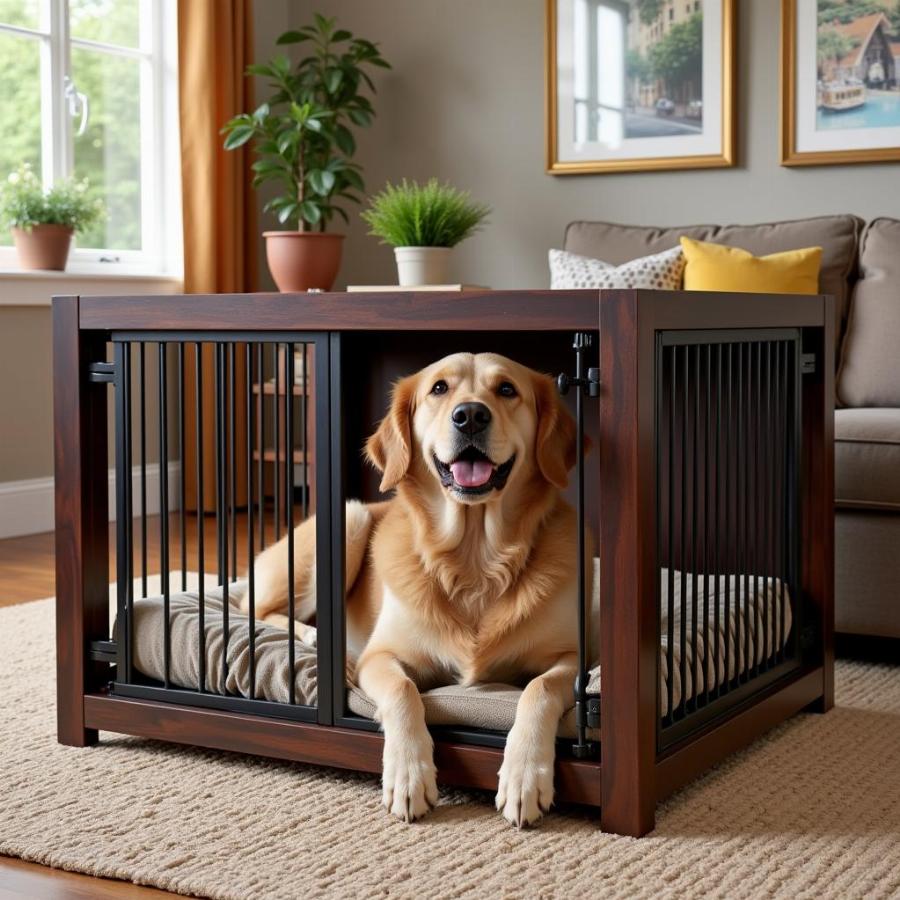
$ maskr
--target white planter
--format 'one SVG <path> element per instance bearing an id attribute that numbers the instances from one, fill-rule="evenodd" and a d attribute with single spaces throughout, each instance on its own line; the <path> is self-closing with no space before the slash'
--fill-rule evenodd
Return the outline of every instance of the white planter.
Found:
<path id="1" fill-rule="evenodd" d="M 451 247 L 396 247 L 394 251 L 398 269 L 399 285 L 405 287 L 444 284 L 448 283 L 448 277 Z"/>

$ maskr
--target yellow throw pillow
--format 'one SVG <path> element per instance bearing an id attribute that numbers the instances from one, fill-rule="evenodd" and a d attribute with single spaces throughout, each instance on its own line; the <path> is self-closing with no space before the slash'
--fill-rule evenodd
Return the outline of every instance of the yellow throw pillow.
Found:
<path id="1" fill-rule="evenodd" d="M 680 242 L 686 259 L 684 290 L 769 293 L 818 294 L 818 279 L 822 253 L 822 247 L 813 247 L 783 252 L 757 257 L 742 249 L 692 239 L 682 236 Z"/>

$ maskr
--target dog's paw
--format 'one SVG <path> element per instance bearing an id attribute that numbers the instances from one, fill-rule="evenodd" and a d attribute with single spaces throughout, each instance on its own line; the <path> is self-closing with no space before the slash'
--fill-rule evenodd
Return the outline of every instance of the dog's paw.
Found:
<path id="1" fill-rule="evenodd" d="M 496 799 L 496 807 L 507 821 L 519 828 L 536 823 L 544 813 L 548 812 L 553 801 L 553 785 L 554 763 L 553 752 L 546 753 L 517 739 L 512 731 L 508 739 L 503 761 L 499 774 L 499 784 Z"/>
<path id="2" fill-rule="evenodd" d="M 391 737 L 386 734 L 383 759 L 383 804 L 390 813 L 408 822 L 420 818 L 437 803 L 438 793 L 432 743 L 426 730 L 423 736 L 415 737 L 408 735 Z"/>

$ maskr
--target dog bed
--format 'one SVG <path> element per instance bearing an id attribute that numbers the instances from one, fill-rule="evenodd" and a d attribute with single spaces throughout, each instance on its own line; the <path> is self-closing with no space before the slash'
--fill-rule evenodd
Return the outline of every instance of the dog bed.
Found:
<path id="1" fill-rule="evenodd" d="M 703 615 L 707 586 L 709 593 L 710 623 L 697 622 L 698 692 L 713 688 L 724 679 L 725 644 L 728 640 L 729 679 L 763 659 L 765 644 L 754 645 L 753 635 L 768 630 L 768 648 L 775 648 L 778 637 L 784 645 L 791 628 L 791 600 L 778 579 L 759 579 L 759 592 L 753 593 L 753 580 L 750 576 L 749 615 L 756 617 L 758 627 L 749 630 L 749 653 L 746 660 L 743 645 L 747 635 L 743 580 L 735 576 L 719 576 L 719 631 L 714 631 L 715 578 L 701 575 L 697 580 L 696 603 L 699 617 Z M 433 689 L 422 694 L 428 723 L 436 725 L 454 725 L 507 731 L 512 726 L 521 688 L 506 684 L 481 684 L 472 686 L 451 685 Z M 170 595 L 171 660 L 169 677 L 174 686 L 196 690 L 198 686 L 199 593 L 190 591 Z M 255 699 L 287 703 L 289 698 L 288 631 L 257 620 L 255 644 L 256 674 Z M 152 597 L 134 602 L 135 632 L 133 659 L 136 670 L 153 679 L 162 681 L 164 670 L 164 598 Z M 229 584 L 229 607 L 226 694 L 249 697 L 249 619 L 238 610 L 246 585 L 245 581 Z M 674 572 L 673 709 L 679 705 L 683 691 L 680 675 L 681 594 L 687 590 L 685 683 L 686 699 L 693 698 L 693 575 Z M 221 693 L 223 628 L 223 589 L 220 585 L 205 592 L 204 621 L 207 691 Z M 298 625 L 294 651 L 295 696 L 297 704 L 316 705 L 317 663 L 314 628 Z M 667 608 L 669 570 L 663 568 L 661 582 L 662 601 L 660 667 L 661 714 L 665 714 L 668 686 L 668 623 Z M 357 685 L 347 682 L 347 704 L 352 713 L 373 719 L 375 704 Z M 561 720 L 559 734 L 565 737 L 575 736 L 574 709 L 570 708 Z M 601 676 L 599 664 L 590 669 L 589 693 L 601 693 Z M 592 606 L 595 627 L 600 603 L 595 590 Z M 730 588 L 729 614 L 726 618 L 725 599 Z M 739 628 L 741 646 L 734 647 Z M 594 585 L 598 584 L 596 559 Z"/>

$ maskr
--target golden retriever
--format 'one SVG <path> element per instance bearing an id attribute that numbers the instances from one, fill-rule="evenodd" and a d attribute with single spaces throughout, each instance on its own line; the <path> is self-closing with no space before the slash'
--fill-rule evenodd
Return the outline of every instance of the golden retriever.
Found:
<path id="1" fill-rule="evenodd" d="M 576 457 L 576 424 L 561 402 L 552 379 L 498 355 L 458 353 L 447 357 L 395 384 L 388 413 L 365 445 L 367 458 L 382 472 L 381 492 L 397 490 L 390 500 L 374 504 L 348 503 L 346 552 L 348 655 L 357 659 L 356 681 L 374 701 L 384 734 L 383 803 L 390 812 L 408 821 L 423 816 L 438 799 L 432 740 L 426 725 L 420 691 L 446 683 L 526 682 L 507 740 L 495 803 L 506 819 L 518 826 L 535 822 L 552 804 L 555 742 L 560 717 L 572 701 L 577 662 L 576 517 L 560 495 Z M 259 616 L 284 623 L 287 603 L 286 537 L 256 558 L 257 608 Z M 315 612 L 315 523 L 311 518 L 295 529 L 296 619 L 309 620 Z"/>

